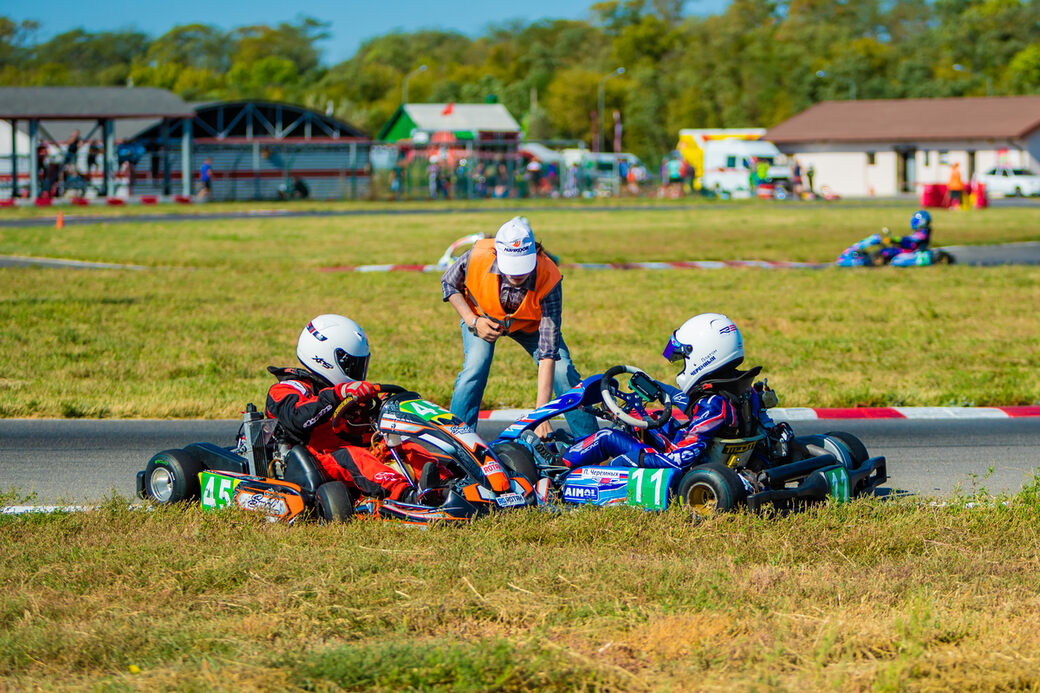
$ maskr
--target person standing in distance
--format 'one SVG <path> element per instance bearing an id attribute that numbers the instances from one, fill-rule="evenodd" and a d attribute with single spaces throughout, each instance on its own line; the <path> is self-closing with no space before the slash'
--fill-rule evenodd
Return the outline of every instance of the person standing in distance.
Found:
<path id="1" fill-rule="evenodd" d="M 508 336 L 526 350 L 538 364 L 536 407 L 541 406 L 581 381 L 561 333 L 562 303 L 562 276 L 557 266 L 535 239 L 528 221 L 525 217 L 514 217 L 501 226 L 494 239 L 478 240 L 472 249 L 461 255 L 441 277 L 443 300 L 451 304 L 460 316 L 464 363 L 455 384 L 450 411 L 471 426 L 475 426 L 498 339 Z M 584 411 L 571 411 L 566 416 L 570 432 L 576 437 L 584 437 L 599 429 L 595 418 Z M 544 439 L 553 431 L 548 421 L 534 431 Z"/>

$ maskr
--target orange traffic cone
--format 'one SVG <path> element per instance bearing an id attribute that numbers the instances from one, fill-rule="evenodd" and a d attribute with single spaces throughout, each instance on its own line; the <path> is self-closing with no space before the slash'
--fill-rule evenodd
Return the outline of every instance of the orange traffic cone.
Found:
<path id="1" fill-rule="evenodd" d="M 61 229 L 64 227 L 63 212 L 59 211 L 57 216 L 55 228 L 57 229 Z"/>

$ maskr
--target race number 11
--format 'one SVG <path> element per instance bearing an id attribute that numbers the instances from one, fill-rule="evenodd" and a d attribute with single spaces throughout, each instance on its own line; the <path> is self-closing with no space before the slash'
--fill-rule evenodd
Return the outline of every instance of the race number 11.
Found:
<path id="1" fill-rule="evenodd" d="M 638 468 L 630 471 L 627 486 L 627 498 L 628 504 L 650 510 L 663 510 L 666 505 L 668 482 L 666 469 L 650 469 Z"/>

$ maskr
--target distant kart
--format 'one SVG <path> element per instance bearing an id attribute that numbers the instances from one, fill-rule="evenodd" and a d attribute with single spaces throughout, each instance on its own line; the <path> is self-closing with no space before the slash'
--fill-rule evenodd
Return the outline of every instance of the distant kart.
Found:
<path id="1" fill-rule="evenodd" d="M 532 483 L 518 475 L 510 479 L 489 446 L 472 429 L 448 411 L 399 386 L 378 384 L 379 399 L 369 411 L 372 426 L 383 438 L 402 473 L 414 484 L 409 467 L 398 455 L 397 448 L 404 439 L 419 442 L 453 475 L 440 494 L 444 501 L 432 506 L 354 495 L 343 482 L 327 478 L 316 459 L 304 445 L 292 444 L 275 419 L 263 418 L 252 404 L 248 405 L 236 446 L 222 447 L 206 442 L 193 443 L 182 449 L 166 450 L 154 455 L 137 477 L 137 495 L 163 504 L 199 500 L 205 509 L 235 507 L 264 513 L 273 521 L 292 522 L 311 515 L 324 522 L 346 522 L 356 515 L 423 525 L 433 521 L 466 521 L 497 509 L 524 507 L 538 503 Z M 355 416 L 359 413 L 345 402 L 333 416 Z"/>
<path id="2" fill-rule="evenodd" d="M 678 501 L 699 515 L 745 507 L 754 512 L 768 505 L 783 510 L 830 498 L 840 501 L 869 494 L 887 478 L 885 457 L 870 457 L 863 443 L 849 432 L 834 432 L 823 435 L 794 436 L 786 422 L 769 427 L 756 420 L 736 438 L 716 438 L 704 456 L 706 461 L 686 470 L 635 467 L 617 458 L 607 464 L 572 468 L 559 462 L 559 452 L 575 442 L 557 433 L 545 444 L 532 433 L 537 425 L 567 411 L 583 407 L 660 451 L 675 449 L 667 438 L 656 433 L 673 415 L 673 402 L 668 389 L 637 368 L 621 365 L 585 379 L 579 385 L 509 426 L 491 445 L 505 466 L 535 484 L 549 480 L 559 502 L 566 505 L 626 505 L 661 511 Z M 775 393 L 761 382 L 754 385 L 775 406 Z M 761 370 L 756 367 L 742 376 L 749 383 Z M 628 374 L 627 392 L 622 389 L 617 377 Z M 654 415 L 646 408 L 656 403 L 662 410 Z"/>
<path id="3" fill-rule="evenodd" d="M 836 260 L 836 265 L 844 267 L 864 267 L 889 265 L 901 267 L 916 266 L 926 266 L 936 264 L 951 264 L 955 261 L 952 256 L 940 249 L 907 250 L 900 247 L 897 241 L 890 236 L 887 228 L 881 233 L 872 235 L 846 248 Z"/>

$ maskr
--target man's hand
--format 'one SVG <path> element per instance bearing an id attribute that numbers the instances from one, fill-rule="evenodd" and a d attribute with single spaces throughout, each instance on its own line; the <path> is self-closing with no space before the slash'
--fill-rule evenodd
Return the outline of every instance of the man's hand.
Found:
<path id="1" fill-rule="evenodd" d="M 535 426 L 534 432 L 540 439 L 545 440 L 551 436 L 553 430 L 549 421 L 544 421 L 536 427 Z"/>
<path id="2" fill-rule="evenodd" d="M 505 327 L 496 322 L 483 316 L 477 316 L 474 325 L 474 329 L 477 336 L 490 343 L 494 343 L 497 339 L 505 334 Z"/>
<path id="3" fill-rule="evenodd" d="M 370 383 L 366 381 L 352 381 L 335 386 L 335 390 L 337 397 L 341 400 L 354 400 L 360 402 L 374 398 L 377 393 L 376 388 Z"/>

